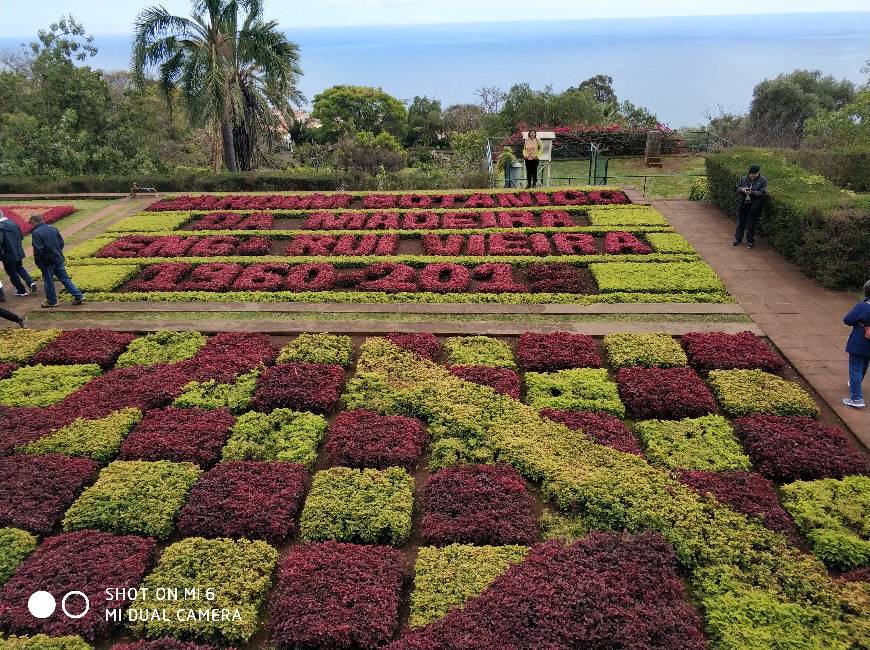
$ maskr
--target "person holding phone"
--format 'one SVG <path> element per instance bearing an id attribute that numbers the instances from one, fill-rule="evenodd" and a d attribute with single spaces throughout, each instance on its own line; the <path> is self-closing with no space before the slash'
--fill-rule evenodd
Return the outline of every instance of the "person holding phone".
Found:
<path id="1" fill-rule="evenodd" d="M 523 150 L 523 154 L 525 161 L 527 183 L 526 188 L 529 189 L 537 186 L 538 182 L 538 169 L 541 155 L 543 152 L 543 143 L 537 136 L 536 130 L 530 129 L 528 136 L 524 143 Z"/>
<path id="2" fill-rule="evenodd" d="M 748 249 L 754 248 L 755 228 L 762 209 L 767 190 L 767 179 L 760 172 L 760 165 L 753 164 L 749 167 L 748 174 L 740 179 L 737 185 L 737 228 L 732 246 L 741 245 L 745 231 Z"/>
<path id="3" fill-rule="evenodd" d="M 863 285 L 864 300 L 856 305 L 843 319 L 846 325 L 853 328 L 847 343 L 846 350 L 849 356 L 849 378 L 850 396 L 842 401 L 845 405 L 855 408 L 865 408 L 862 390 L 862 384 L 870 366 L 870 279 Z"/>

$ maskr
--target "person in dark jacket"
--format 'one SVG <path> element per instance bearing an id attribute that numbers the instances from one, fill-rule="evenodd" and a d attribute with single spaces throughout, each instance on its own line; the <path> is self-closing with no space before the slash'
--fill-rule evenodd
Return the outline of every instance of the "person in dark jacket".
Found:
<path id="1" fill-rule="evenodd" d="M 842 401 L 845 405 L 856 408 L 864 408 L 865 404 L 862 392 L 862 383 L 870 366 L 870 340 L 866 339 L 865 327 L 870 327 L 870 280 L 863 285 L 864 300 L 856 305 L 843 319 L 844 323 L 853 328 L 847 343 L 846 350 L 849 355 L 849 375 L 850 397 Z"/>
<path id="2" fill-rule="evenodd" d="M 26 327 L 27 317 L 20 317 L 15 313 L 0 307 L 0 318 L 2 318 L 17 323 L 22 328 Z M 5 302 L 5 299 L 2 282 L 0 282 L 0 302 Z"/>
<path id="3" fill-rule="evenodd" d="M 0 209 L 0 260 L 4 269 L 15 287 L 15 295 L 21 297 L 29 295 L 28 286 L 31 293 L 36 293 L 37 285 L 23 266 L 23 262 L 25 255 L 23 247 L 23 234 L 15 222 L 5 217 Z"/>
<path id="4" fill-rule="evenodd" d="M 40 305 L 45 308 L 57 307 L 57 297 L 54 285 L 54 278 L 57 278 L 73 297 L 73 305 L 81 305 L 84 301 L 84 295 L 75 285 L 69 276 L 65 268 L 65 258 L 63 254 L 64 242 L 60 233 L 54 226 L 44 223 L 41 215 L 35 214 L 30 217 L 29 221 L 33 227 L 31 235 L 35 261 L 43 275 L 46 300 Z"/>
<path id="5" fill-rule="evenodd" d="M 754 248 L 755 228 L 761 212 L 767 191 L 767 179 L 761 175 L 760 165 L 754 164 L 748 169 L 748 174 L 740 179 L 736 187 L 737 193 L 737 226 L 734 239 L 733 246 L 741 245 L 745 231 L 748 249 Z"/>

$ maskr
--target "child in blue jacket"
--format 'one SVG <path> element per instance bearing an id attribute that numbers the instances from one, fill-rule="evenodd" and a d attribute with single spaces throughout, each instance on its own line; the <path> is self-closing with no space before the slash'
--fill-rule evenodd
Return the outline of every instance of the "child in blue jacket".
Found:
<path id="1" fill-rule="evenodd" d="M 849 373 L 850 397 L 842 401 L 845 405 L 856 408 L 864 408 L 865 404 L 862 392 L 862 383 L 870 365 L 870 342 L 865 335 L 865 327 L 870 326 L 870 280 L 864 284 L 864 300 L 856 305 L 843 319 L 845 324 L 853 328 L 847 343 L 846 350 L 849 355 Z"/>

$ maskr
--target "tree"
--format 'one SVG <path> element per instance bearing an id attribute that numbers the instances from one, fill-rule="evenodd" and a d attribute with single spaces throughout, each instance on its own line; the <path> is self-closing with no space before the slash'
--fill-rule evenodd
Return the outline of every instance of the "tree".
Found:
<path id="1" fill-rule="evenodd" d="M 808 118 L 804 124 L 804 130 L 807 144 L 817 147 L 833 149 L 854 146 L 870 147 L 870 90 L 859 92 L 854 101 L 835 111 L 820 109 L 815 115 Z"/>
<path id="2" fill-rule="evenodd" d="M 386 132 L 398 138 L 403 138 L 406 127 L 407 112 L 402 102 L 380 89 L 364 86 L 338 85 L 330 88 L 315 96 L 313 103 L 312 118 L 320 120 L 324 137 L 333 141 L 341 136 L 351 135 L 361 131 L 369 131 L 375 134 Z"/>
<path id="3" fill-rule="evenodd" d="M 484 111 L 479 105 L 471 104 L 457 104 L 449 106 L 445 111 L 443 115 L 444 127 L 448 135 L 469 131 L 481 127 Z"/>
<path id="4" fill-rule="evenodd" d="M 301 75 L 298 46 L 281 33 L 276 22 L 263 20 L 263 0 L 194 0 L 192 18 L 176 17 L 162 7 L 153 6 L 142 11 L 136 21 L 132 71 L 138 84 L 143 82 L 146 68 L 159 65 L 159 81 L 168 101 L 174 91 L 180 92 L 191 125 L 210 124 L 220 132 L 224 163 L 230 171 L 237 171 L 239 157 L 245 169 L 252 167 L 260 138 L 259 130 L 275 119 L 275 113 L 286 114 L 290 103 L 302 101 L 295 85 Z M 219 163 L 215 155 L 216 171 Z"/>
<path id="5" fill-rule="evenodd" d="M 407 120 L 408 126 L 404 143 L 409 147 L 418 146 L 435 147 L 441 141 L 444 128 L 443 116 L 440 101 L 416 96 L 408 109 L 408 116 Z"/>
<path id="6" fill-rule="evenodd" d="M 579 124 L 597 124 L 605 121 L 604 107 L 599 104 L 591 91 L 570 88 L 561 93 L 556 93 L 550 85 L 541 91 L 535 91 L 526 83 L 513 85 L 507 93 L 504 105 L 499 115 L 502 132 L 512 132 L 520 123 L 536 127 L 552 127 Z"/>
<path id="7" fill-rule="evenodd" d="M 578 90 L 588 90 L 592 92 L 596 100 L 601 104 L 613 104 L 617 103 L 617 96 L 612 86 L 613 80 L 610 76 L 600 74 L 592 77 L 580 83 Z"/>
<path id="8" fill-rule="evenodd" d="M 385 171 L 397 171 L 405 167 L 407 159 L 406 154 L 398 140 L 388 132 L 382 132 L 377 135 L 369 131 L 361 131 L 350 137 L 345 137 L 338 143 L 335 156 L 337 165 L 341 168 L 348 170 L 361 171 L 373 176 L 379 173 L 382 167 Z"/>
<path id="9" fill-rule="evenodd" d="M 630 128 L 654 129 L 659 123 L 658 117 L 643 106 L 638 106 L 627 100 L 625 100 L 618 104 L 617 110 L 619 122 Z"/>
<path id="10" fill-rule="evenodd" d="M 780 75 L 773 79 L 763 81 L 755 87 L 749 113 L 749 129 L 755 142 L 761 145 L 773 145 L 793 147 L 799 146 L 803 136 L 805 121 L 820 110 L 836 111 L 850 102 L 855 96 L 855 85 L 847 80 L 837 81 L 833 76 L 823 76 L 821 71 L 797 70 L 789 74 Z"/>
<path id="11" fill-rule="evenodd" d="M 485 86 L 475 91 L 475 95 L 479 98 L 479 104 L 485 114 L 496 114 L 500 112 L 507 98 L 507 94 L 499 88 L 495 86 Z"/>

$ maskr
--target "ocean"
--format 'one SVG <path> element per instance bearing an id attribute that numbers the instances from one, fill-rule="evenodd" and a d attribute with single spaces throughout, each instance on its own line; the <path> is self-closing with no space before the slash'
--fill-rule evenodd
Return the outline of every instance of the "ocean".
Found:
<path id="1" fill-rule="evenodd" d="M 336 84 L 376 85 L 397 97 L 409 101 L 417 94 L 436 98 L 444 105 L 475 101 L 474 90 L 491 84 L 505 88 L 524 81 L 539 89 L 551 84 L 558 91 L 599 73 L 612 76 L 618 97 L 649 108 L 671 127 L 705 124 L 707 112 L 742 112 L 748 108 L 755 83 L 798 68 L 819 69 L 828 74 L 862 83 L 868 78 L 859 71 L 870 55 L 870 12 L 828 13 L 745 16 L 675 17 L 608 20 L 504 22 L 446 25 L 287 29 L 288 36 L 300 44 L 305 74 L 299 86 L 310 102 L 319 91 Z M 131 43 L 130 35 L 96 35 L 99 53 L 90 65 L 108 70 L 128 68 Z M 0 50 L 31 39 L 25 38 L 0 38 Z"/>

